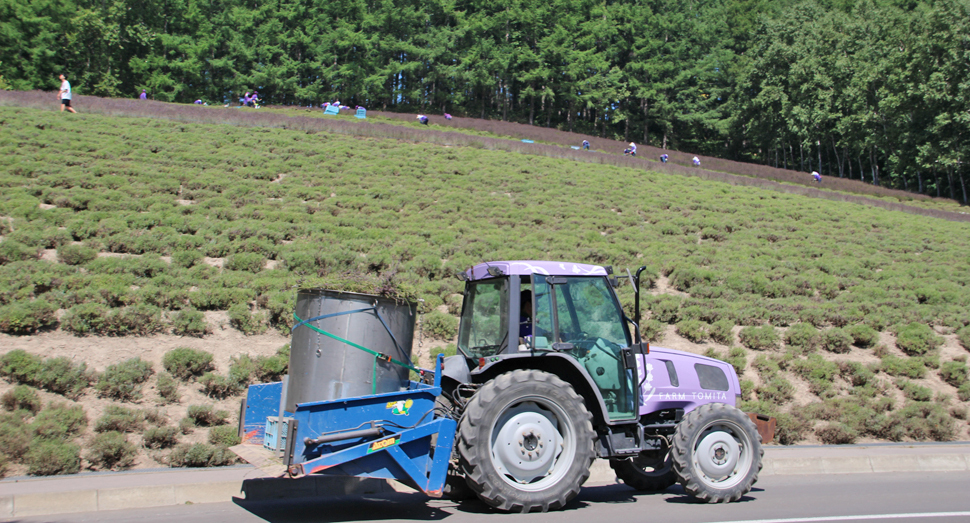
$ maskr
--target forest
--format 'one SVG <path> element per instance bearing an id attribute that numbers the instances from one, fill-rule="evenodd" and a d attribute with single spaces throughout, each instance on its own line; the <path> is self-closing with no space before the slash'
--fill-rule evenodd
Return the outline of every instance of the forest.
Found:
<path id="1" fill-rule="evenodd" d="M 133 98 L 144 88 L 154 100 L 234 105 L 243 93 L 257 89 L 266 104 L 315 106 L 328 101 L 390 111 L 442 113 L 519 122 L 719 157 L 861 180 L 878 185 L 967 202 L 965 160 L 970 147 L 970 5 L 967 0 L 551 0 L 333 0 L 0 0 L 0 88 L 57 90 L 57 74 L 67 73 L 77 94 Z"/>

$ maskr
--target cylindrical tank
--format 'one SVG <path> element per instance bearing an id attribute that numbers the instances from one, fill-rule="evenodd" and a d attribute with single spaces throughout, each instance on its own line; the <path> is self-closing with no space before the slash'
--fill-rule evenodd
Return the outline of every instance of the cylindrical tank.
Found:
<path id="1" fill-rule="evenodd" d="M 332 316 L 299 326 L 292 333 L 288 384 L 286 394 L 286 410 L 294 413 L 296 404 L 368 395 L 403 390 L 407 387 L 409 370 L 312 329 L 308 325 L 404 363 L 411 364 L 411 353 L 417 305 L 378 296 L 318 289 L 299 290 L 295 314 L 302 320 L 363 309 L 370 310 Z"/>

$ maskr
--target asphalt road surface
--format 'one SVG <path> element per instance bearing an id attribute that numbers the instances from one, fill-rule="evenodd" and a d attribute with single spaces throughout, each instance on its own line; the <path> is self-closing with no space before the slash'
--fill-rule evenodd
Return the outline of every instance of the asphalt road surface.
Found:
<path id="1" fill-rule="evenodd" d="M 420 494 L 385 494 L 380 497 L 359 497 L 308 503 L 282 502 L 234 502 L 19 518 L 17 522 L 190 523 L 242 523 L 266 521 L 280 523 L 376 521 L 383 522 L 446 521 L 450 523 L 507 523 L 525 521 L 532 523 L 801 523 L 857 521 L 903 523 L 928 521 L 941 523 L 970 522 L 970 472 L 937 473 L 852 474 L 819 476 L 770 476 L 762 479 L 751 493 L 738 502 L 725 505 L 710 505 L 693 502 L 678 485 L 659 493 L 640 493 L 621 485 L 587 487 L 564 511 L 523 515 L 495 513 L 479 501 L 457 503 L 445 500 L 431 500 Z"/>

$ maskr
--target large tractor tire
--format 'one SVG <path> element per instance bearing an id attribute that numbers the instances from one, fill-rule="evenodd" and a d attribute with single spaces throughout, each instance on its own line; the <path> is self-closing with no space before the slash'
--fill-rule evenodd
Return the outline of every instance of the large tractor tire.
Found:
<path id="1" fill-rule="evenodd" d="M 701 406 L 690 412 L 676 428 L 671 449 L 673 468 L 686 492 L 697 499 L 711 503 L 731 502 L 737 500 L 750 491 L 761 469 L 763 452 L 756 427 L 749 417 L 736 408 L 725 404 L 713 403 Z"/>
<path id="2" fill-rule="evenodd" d="M 610 465 L 616 474 L 617 478 L 621 480 L 628 486 L 637 490 L 647 492 L 655 492 L 664 490 L 676 483 L 678 477 L 673 469 L 673 464 L 669 451 L 654 451 L 650 452 L 644 452 L 633 458 L 610 460 Z"/>
<path id="3" fill-rule="evenodd" d="M 499 376 L 482 386 L 466 407 L 458 432 L 458 446 L 461 468 L 469 487 L 487 504 L 500 510 L 526 513 L 535 510 L 547 511 L 561 509 L 579 493 L 580 487 L 590 475 L 589 469 L 595 457 L 593 447 L 595 435 L 591 422 L 592 417 L 581 398 L 571 386 L 553 374 L 535 370 L 517 370 Z"/>

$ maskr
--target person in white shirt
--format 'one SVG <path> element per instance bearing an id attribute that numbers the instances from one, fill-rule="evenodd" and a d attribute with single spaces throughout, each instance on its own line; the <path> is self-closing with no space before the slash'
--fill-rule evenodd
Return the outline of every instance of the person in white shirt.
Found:
<path id="1" fill-rule="evenodd" d="M 72 113 L 77 113 L 71 106 L 71 101 L 72 97 L 71 86 L 63 73 L 58 77 L 62 82 L 59 93 L 59 98 L 61 102 L 61 111 L 62 113 L 65 109 Z"/>

